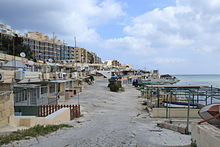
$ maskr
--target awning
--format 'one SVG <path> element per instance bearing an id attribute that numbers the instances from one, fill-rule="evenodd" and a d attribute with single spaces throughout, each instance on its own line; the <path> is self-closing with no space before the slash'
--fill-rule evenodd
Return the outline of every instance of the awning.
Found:
<path id="1" fill-rule="evenodd" d="M 69 79 L 67 80 L 57 80 L 47 81 L 50 83 L 62 83 L 71 81 L 73 81 Z"/>
<path id="2" fill-rule="evenodd" d="M 14 85 L 14 88 L 25 88 L 23 89 L 33 88 L 40 87 L 42 85 L 32 84 L 20 84 L 18 85 Z"/>

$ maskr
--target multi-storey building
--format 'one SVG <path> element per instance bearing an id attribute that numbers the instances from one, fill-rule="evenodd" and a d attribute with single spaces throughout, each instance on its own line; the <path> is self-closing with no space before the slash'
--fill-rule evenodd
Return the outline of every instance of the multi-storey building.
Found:
<path id="1" fill-rule="evenodd" d="M 97 56 L 94 52 L 91 52 L 93 59 L 93 63 L 97 64 L 101 64 L 102 63 L 101 58 Z"/>
<path id="2" fill-rule="evenodd" d="M 86 49 L 78 47 L 74 47 L 74 57 L 76 62 L 79 63 L 84 63 L 97 64 L 101 64 L 102 62 L 101 63 L 101 58 L 96 55 L 95 53 L 87 51 Z"/>
<path id="3" fill-rule="evenodd" d="M 52 59 L 53 61 L 68 60 L 73 60 L 74 58 L 74 48 L 70 46 L 66 46 L 68 45 L 62 41 L 61 41 L 55 37 L 51 38 L 53 39 L 49 39 L 49 37 L 43 33 L 35 32 L 29 32 L 24 35 L 24 41 L 32 50 L 34 54 L 34 58 L 38 60 L 48 60 Z"/>
<path id="4" fill-rule="evenodd" d="M 102 64 L 102 62 L 101 58 L 97 56 L 96 61 L 97 64 Z"/>
<path id="5" fill-rule="evenodd" d="M 11 26 L 0 23 L 0 33 L 8 34 L 12 35 L 17 34 L 19 33 L 15 30 L 11 28 Z"/>
<path id="6" fill-rule="evenodd" d="M 102 63 L 101 58 L 96 55 L 96 54 L 92 52 L 88 52 L 86 49 L 78 47 L 72 47 L 67 45 L 67 44 L 60 40 L 55 36 L 53 36 L 51 40 L 46 34 L 38 32 L 29 32 L 19 36 L 23 37 L 24 44 L 25 44 L 30 47 L 31 50 L 33 54 L 33 58 L 37 60 L 52 61 L 69 61 L 79 63 L 87 63 L 94 64 L 94 63 L 98 64 Z M 14 34 L 17 34 L 17 31 L 12 29 L 11 28 L 10 26 L 2 24 L 0 24 L 0 42 L 2 36 L 11 38 L 12 39 L 14 38 Z"/>
<path id="7" fill-rule="evenodd" d="M 95 63 L 95 56 L 93 52 L 87 52 L 87 56 L 88 60 L 87 58 L 88 63 L 92 64 Z"/>
<path id="8" fill-rule="evenodd" d="M 60 55 L 62 46 L 62 42 L 61 41 L 54 38 L 51 41 L 48 36 L 47 37 L 44 33 L 34 32 L 30 32 L 25 34 L 24 33 L 23 39 L 24 37 L 24 43 L 28 45 L 31 49 L 33 53 L 34 58 L 38 60 L 47 60 L 51 59 L 55 61 L 60 60 Z"/>
<path id="9" fill-rule="evenodd" d="M 62 45 L 61 47 L 60 60 L 65 60 L 63 61 L 72 60 L 73 62 L 74 58 L 74 48 L 70 46 Z"/>
<path id="10" fill-rule="evenodd" d="M 74 58 L 76 63 L 88 63 L 88 51 L 86 49 L 78 47 L 74 47 Z"/>

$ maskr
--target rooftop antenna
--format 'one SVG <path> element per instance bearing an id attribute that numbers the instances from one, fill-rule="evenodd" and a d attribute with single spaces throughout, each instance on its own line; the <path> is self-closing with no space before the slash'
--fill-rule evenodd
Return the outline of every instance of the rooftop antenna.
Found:
<path id="1" fill-rule="evenodd" d="M 74 40 L 75 46 L 76 48 L 76 37 L 74 35 Z"/>

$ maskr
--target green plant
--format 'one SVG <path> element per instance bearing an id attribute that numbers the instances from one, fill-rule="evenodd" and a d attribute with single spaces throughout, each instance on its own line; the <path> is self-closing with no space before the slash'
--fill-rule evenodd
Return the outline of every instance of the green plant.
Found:
<path id="1" fill-rule="evenodd" d="M 147 101 L 145 101 L 141 104 L 143 105 L 147 105 Z"/>
<path id="2" fill-rule="evenodd" d="M 62 124 L 58 125 L 48 125 L 44 126 L 40 125 L 37 125 L 31 128 L 22 130 L 19 130 L 8 135 L 0 136 L 0 145 L 5 144 L 7 144 L 11 142 L 12 141 L 20 140 L 25 139 L 30 139 L 30 137 L 34 137 L 41 136 L 51 133 L 58 130 L 58 129 L 66 127 L 73 127 L 73 126 L 65 124 Z"/>
<path id="3" fill-rule="evenodd" d="M 110 91 L 117 92 L 121 89 L 123 92 L 121 81 L 110 81 L 109 85 L 108 86 L 110 89 Z"/>
<path id="4" fill-rule="evenodd" d="M 19 35 L 15 34 L 14 35 L 12 38 L 4 36 L 2 36 L 2 38 L 0 40 L 2 44 L 0 47 L 0 51 L 2 51 L 7 54 L 11 55 L 20 56 L 20 53 L 23 52 L 26 54 L 26 58 L 31 59 L 33 59 L 33 54 L 30 47 L 25 44 L 23 38 L 18 36 Z"/>
<path id="5" fill-rule="evenodd" d="M 110 86 L 110 91 L 117 92 L 118 92 L 120 87 L 119 86 L 118 84 L 114 83 L 115 84 L 110 84 L 109 88 Z"/>

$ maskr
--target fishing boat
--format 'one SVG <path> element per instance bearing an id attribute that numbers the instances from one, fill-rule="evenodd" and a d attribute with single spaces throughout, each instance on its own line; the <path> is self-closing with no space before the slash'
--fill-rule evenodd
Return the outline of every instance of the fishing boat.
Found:
<path id="1" fill-rule="evenodd" d="M 147 85 L 171 85 L 176 83 L 180 81 L 179 79 L 178 79 L 174 76 L 168 75 L 170 74 L 163 75 L 159 75 L 159 74 L 158 70 L 157 72 L 153 72 L 150 76 L 143 79 L 141 81 L 142 86 Z"/>
<path id="2" fill-rule="evenodd" d="M 161 102 L 165 103 L 165 107 L 167 105 L 169 107 L 184 107 L 184 108 L 188 107 L 189 104 L 189 107 L 196 107 L 199 105 L 197 104 L 190 103 L 186 102 L 174 101 L 163 101 Z"/>
<path id="3" fill-rule="evenodd" d="M 205 120 L 198 123 L 200 124 L 204 122 L 207 122 L 213 125 L 220 125 L 220 104 L 211 104 L 209 105 L 208 105 L 199 110 L 199 114 L 202 119 L 203 119 Z"/>

